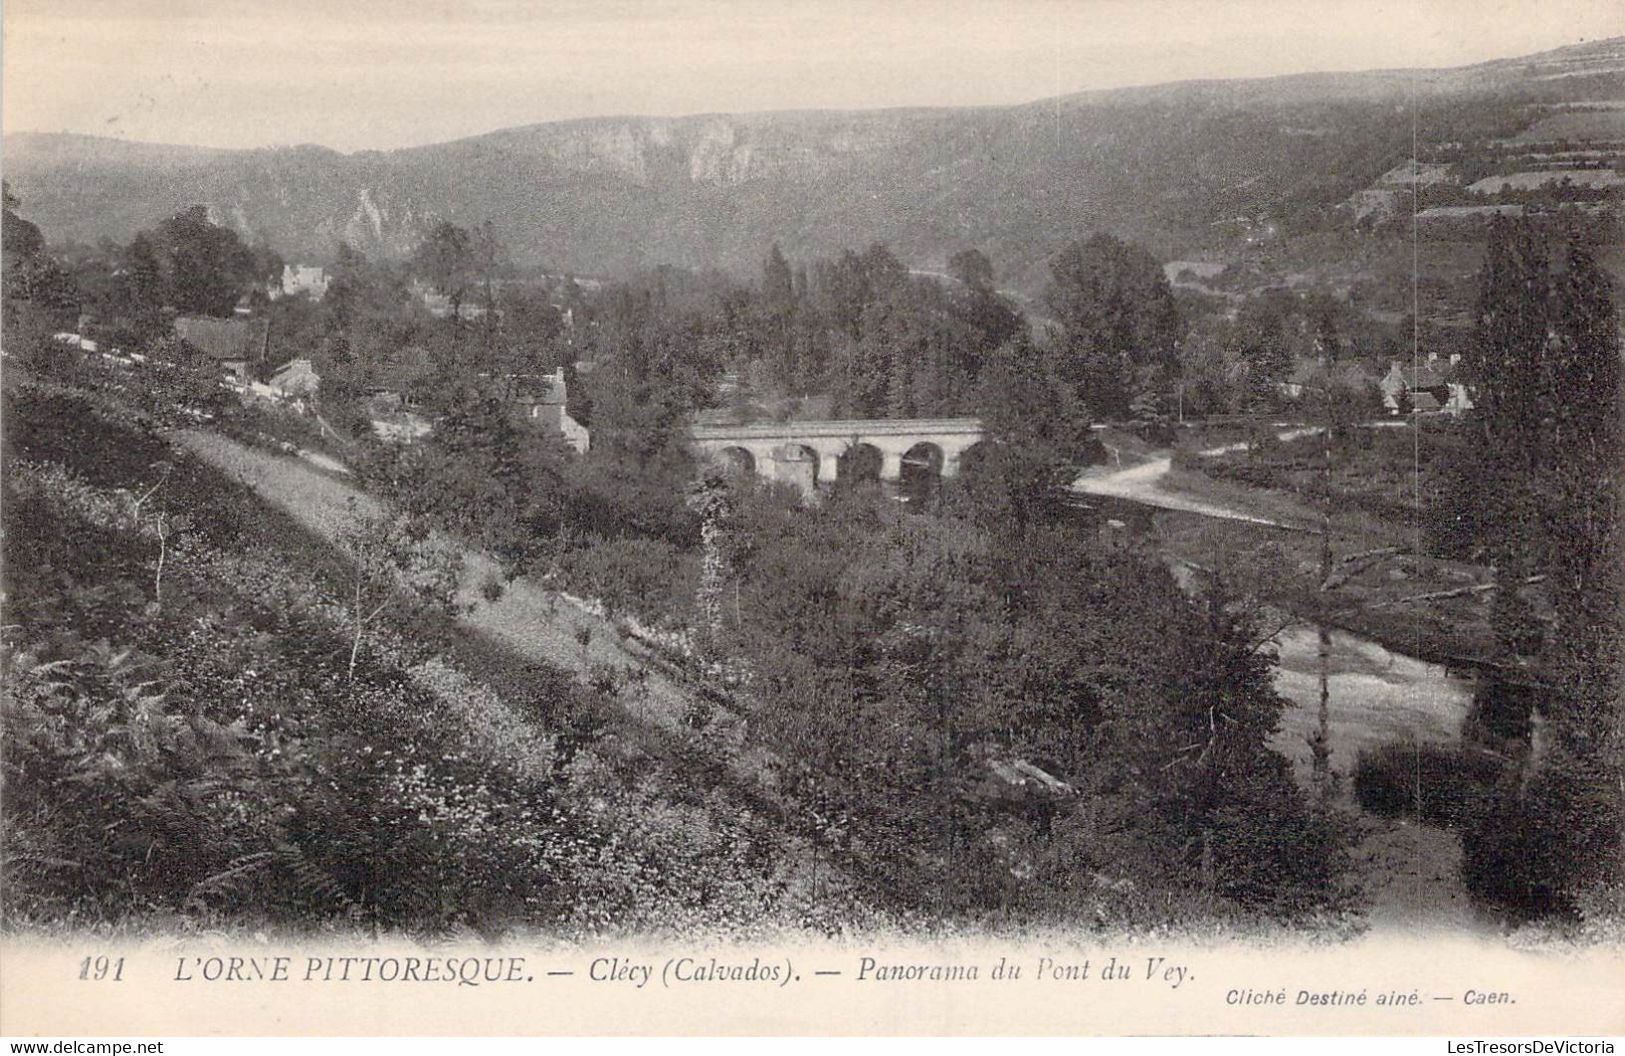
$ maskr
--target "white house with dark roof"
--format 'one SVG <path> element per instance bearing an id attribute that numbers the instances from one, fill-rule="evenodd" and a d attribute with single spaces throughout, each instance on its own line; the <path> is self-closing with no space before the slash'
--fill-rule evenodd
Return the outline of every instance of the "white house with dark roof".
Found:
<path id="1" fill-rule="evenodd" d="M 1397 360 L 1391 362 L 1390 370 L 1379 382 L 1385 405 L 1393 415 L 1400 413 L 1402 392 L 1407 395 L 1412 413 L 1442 413 L 1461 415 L 1474 406 L 1468 386 L 1454 369 L 1460 357 L 1453 355 L 1447 363 L 1433 353 L 1426 361 L 1412 367 Z"/>
<path id="2" fill-rule="evenodd" d="M 590 445 L 590 435 L 587 427 L 569 414 L 568 407 L 568 395 L 564 369 L 562 367 L 552 373 L 534 380 L 539 384 L 528 386 L 519 397 L 526 408 L 526 416 L 543 427 L 559 434 L 570 447 L 578 453 L 585 453 Z"/>
<path id="3" fill-rule="evenodd" d="M 319 301 L 324 297 L 331 280 L 325 273 L 324 269 L 318 266 L 285 264 L 282 277 L 282 293 L 287 296 L 308 295 L 310 299 Z"/>

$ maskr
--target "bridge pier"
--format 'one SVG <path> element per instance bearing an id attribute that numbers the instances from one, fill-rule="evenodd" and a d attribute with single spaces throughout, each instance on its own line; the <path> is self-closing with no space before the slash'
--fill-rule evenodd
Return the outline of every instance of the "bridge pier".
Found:
<path id="1" fill-rule="evenodd" d="M 839 477 L 840 452 L 836 451 L 827 451 L 821 454 L 818 477 L 820 483 L 833 484 Z"/>

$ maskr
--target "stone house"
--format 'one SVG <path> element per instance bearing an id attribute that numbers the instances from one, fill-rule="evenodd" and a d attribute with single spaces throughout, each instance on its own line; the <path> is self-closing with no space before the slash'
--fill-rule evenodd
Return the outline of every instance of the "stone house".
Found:
<path id="1" fill-rule="evenodd" d="M 306 397 L 315 395 L 319 388 L 320 378 L 309 359 L 302 357 L 292 360 L 277 370 L 270 379 L 270 387 L 285 397 Z"/>
<path id="2" fill-rule="evenodd" d="M 1391 414 L 1400 414 L 1403 399 L 1414 413 L 1438 411 L 1449 397 L 1449 388 L 1441 372 L 1430 362 L 1413 366 L 1394 360 L 1379 384 L 1385 405 Z"/>
<path id="3" fill-rule="evenodd" d="M 1444 413 L 1454 415 L 1463 414 L 1474 406 L 1470 388 L 1460 375 L 1458 368 L 1460 355 L 1453 355 L 1446 361 L 1434 353 L 1424 362 L 1415 366 L 1409 366 L 1397 360 L 1391 362 L 1390 370 L 1379 383 L 1385 405 L 1391 414 L 1399 414 L 1401 393 L 1407 394 L 1412 413 Z"/>
<path id="4" fill-rule="evenodd" d="M 520 406 L 525 417 L 541 427 L 559 434 L 572 449 L 583 454 L 590 448 L 590 436 L 586 426 L 569 414 L 567 405 L 568 390 L 562 366 L 553 373 L 525 380 L 526 384 L 516 386 L 515 400 Z"/>

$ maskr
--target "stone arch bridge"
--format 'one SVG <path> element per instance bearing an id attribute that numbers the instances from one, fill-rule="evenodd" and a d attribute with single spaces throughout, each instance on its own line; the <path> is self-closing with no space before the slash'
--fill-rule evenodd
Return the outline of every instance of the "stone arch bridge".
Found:
<path id="1" fill-rule="evenodd" d="M 715 460 L 731 471 L 790 483 L 811 494 L 819 485 L 852 478 L 900 482 L 912 477 L 952 477 L 958 473 L 962 456 L 984 438 L 982 422 L 975 418 L 804 421 L 737 425 L 697 425 L 690 427 L 690 444 L 701 457 Z"/>

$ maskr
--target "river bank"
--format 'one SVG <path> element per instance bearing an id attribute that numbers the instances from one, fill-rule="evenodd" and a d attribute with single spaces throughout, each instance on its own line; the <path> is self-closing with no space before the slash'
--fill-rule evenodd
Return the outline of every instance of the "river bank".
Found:
<path id="1" fill-rule="evenodd" d="M 1492 647 L 1480 591 L 1418 600 L 1482 582 L 1484 570 L 1420 557 L 1414 538 L 1408 546 L 1368 516 L 1340 519 L 1329 531 L 1334 576 L 1324 576 L 1321 531 L 1316 512 L 1280 494 L 1262 493 L 1173 468 L 1171 456 L 1141 452 L 1127 464 L 1090 470 L 1073 485 L 1074 496 L 1094 520 L 1123 526 L 1118 531 L 1162 554 L 1186 589 L 1194 589 L 1201 575 L 1219 576 L 1233 590 L 1259 599 L 1282 614 L 1283 625 L 1273 636 L 1276 689 L 1290 704 L 1272 741 L 1306 789 L 1312 782 L 1311 738 L 1319 731 L 1322 662 L 1320 628 L 1326 627 L 1327 736 L 1337 801 L 1355 812 L 1354 879 L 1366 895 L 1369 926 L 1376 932 L 1452 931 L 1499 936 L 1503 924 L 1474 904 L 1460 877 L 1461 845 L 1454 831 L 1431 823 L 1363 816 L 1353 804 L 1352 777 L 1361 753 L 1386 743 L 1451 744 L 1458 740 L 1474 694 L 1473 667 Z"/>

